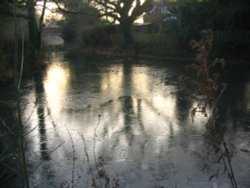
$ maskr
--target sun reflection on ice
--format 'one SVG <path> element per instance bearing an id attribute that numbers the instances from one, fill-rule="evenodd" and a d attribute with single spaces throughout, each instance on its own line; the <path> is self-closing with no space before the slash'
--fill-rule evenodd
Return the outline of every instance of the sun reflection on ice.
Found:
<path id="1" fill-rule="evenodd" d="M 150 86 L 149 74 L 147 68 L 143 68 L 143 70 L 139 71 L 136 70 L 136 67 L 133 69 L 132 76 L 133 89 L 140 94 L 143 95 L 149 94 L 150 89 L 149 84 Z"/>
<path id="2" fill-rule="evenodd" d="M 147 68 L 135 67 L 132 70 L 132 79 L 134 92 L 137 98 L 141 98 L 141 102 L 140 107 L 141 110 L 139 115 L 141 118 L 146 130 L 156 137 L 164 135 L 171 135 L 179 132 L 178 121 L 176 115 L 176 96 L 169 93 L 173 90 L 173 87 L 170 87 L 162 85 L 157 85 L 158 80 L 156 80 L 155 76 Z"/>
<path id="3" fill-rule="evenodd" d="M 124 71 L 122 66 L 120 65 L 116 65 L 118 66 L 112 66 L 112 71 L 107 72 L 101 75 L 101 89 L 104 93 L 104 91 L 109 91 L 109 95 L 110 95 L 115 98 L 117 98 L 119 97 L 119 93 L 122 87 L 122 83 L 124 78 L 123 70 Z"/>
<path id="4" fill-rule="evenodd" d="M 68 67 L 67 64 L 62 64 L 58 63 L 54 63 L 48 68 L 46 76 L 44 83 L 44 86 L 48 104 L 51 109 L 52 109 L 53 113 L 57 114 L 60 113 L 60 110 L 64 100 L 65 99 L 68 88 L 70 76 L 70 72 Z"/>

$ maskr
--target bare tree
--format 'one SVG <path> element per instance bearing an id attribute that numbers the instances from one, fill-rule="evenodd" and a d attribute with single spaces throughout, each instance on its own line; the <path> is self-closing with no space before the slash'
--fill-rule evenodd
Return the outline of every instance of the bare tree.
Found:
<path id="1" fill-rule="evenodd" d="M 124 43 L 125 47 L 127 47 L 132 44 L 133 44 L 133 37 L 131 31 L 132 24 L 133 24 L 135 20 L 142 16 L 146 11 L 150 10 L 152 4 L 152 0 L 146 0 L 143 2 L 140 0 L 91 0 L 90 3 L 97 8 L 100 12 L 102 16 L 105 16 L 112 19 L 113 22 L 117 21 L 120 25 L 120 28 L 124 38 Z"/>

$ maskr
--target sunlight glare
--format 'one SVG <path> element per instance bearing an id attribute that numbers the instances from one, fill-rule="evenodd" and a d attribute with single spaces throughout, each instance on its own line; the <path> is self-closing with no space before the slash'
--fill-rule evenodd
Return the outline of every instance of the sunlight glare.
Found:
<path id="1" fill-rule="evenodd" d="M 66 66 L 62 66 L 61 64 L 53 63 L 49 68 L 47 72 L 46 78 L 44 82 L 44 84 L 45 92 L 47 96 L 48 104 L 51 107 L 49 108 L 53 108 L 53 112 L 59 113 L 60 110 L 68 88 L 68 84 L 70 76 L 69 68 Z"/>
<path id="2" fill-rule="evenodd" d="M 119 97 L 119 92 L 122 87 L 123 77 L 123 68 L 120 64 L 119 66 L 113 66 L 112 68 L 113 70 L 102 75 L 101 82 L 101 90 L 104 91 L 113 91 L 110 94 L 114 97 Z"/>
<path id="3" fill-rule="evenodd" d="M 144 71 L 140 71 L 138 72 L 134 70 L 132 73 L 132 80 L 134 88 L 132 89 L 134 89 L 139 93 L 143 95 L 144 95 L 149 92 L 149 77 L 147 73 L 148 73 L 148 70 L 146 69 L 142 70 Z"/>
<path id="4" fill-rule="evenodd" d="M 161 112 L 165 113 L 168 117 L 174 117 L 175 113 L 176 102 L 176 98 L 175 96 L 171 96 L 165 97 L 159 93 L 155 93 L 154 95 L 153 93 L 152 103 L 157 109 L 158 110 Z"/>
<path id="5" fill-rule="evenodd" d="M 47 2 L 46 4 L 46 8 L 44 17 L 45 23 L 50 21 L 51 20 L 61 20 L 63 19 L 63 15 L 59 13 L 56 11 L 57 7 L 57 5 L 55 3 L 51 2 Z M 41 15 L 43 6 L 43 1 L 38 1 L 40 2 L 37 2 L 36 10 L 37 10 L 38 15 Z"/>

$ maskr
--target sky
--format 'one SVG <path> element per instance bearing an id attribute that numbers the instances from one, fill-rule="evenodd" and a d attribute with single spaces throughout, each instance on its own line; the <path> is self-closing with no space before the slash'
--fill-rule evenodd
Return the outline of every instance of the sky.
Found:
<path id="1" fill-rule="evenodd" d="M 57 7 L 57 5 L 55 3 L 51 2 L 47 2 L 46 5 L 45 17 L 44 16 L 45 20 L 45 23 L 50 22 L 48 21 L 53 19 L 55 20 L 59 20 L 63 19 L 63 18 L 62 14 L 59 13 L 55 11 Z M 43 2 L 38 2 L 37 5 L 37 11 L 40 16 L 42 10 L 43 4 Z"/>
<path id="2" fill-rule="evenodd" d="M 59 20 L 63 19 L 63 15 L 57 12 L 56 13 L 57 5 L 55 3 L 51 2 L 47 2 L 46 5 L 47 8 L 45 12 L 45 16 L 44 18 L 45 24 L 51 21 L 52 20 Z M 43 5 L 43 1 L 39 1 L 38 3 L 37 1 L 37 11 L 40 16 L 42 9 Z M 134 22 L 137 23 L 143 23 L 143 19 L 142 17 L 138 19 Z M 142 4 L 145 0 L 141 0 Z"/>

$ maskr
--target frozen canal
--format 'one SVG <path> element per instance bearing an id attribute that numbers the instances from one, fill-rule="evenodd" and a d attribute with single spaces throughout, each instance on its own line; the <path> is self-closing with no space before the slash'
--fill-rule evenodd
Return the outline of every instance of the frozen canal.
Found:
<path id="1" fill-rule="evenodd" d="M 218 163 L 218 157 L 212 152 L 208 155 L 205 123 L 207 118 L 202 115 L 197 115 L 193 124 L 189 113 L 193 104 L 184 96 L 178 92 L 175 84 L 177 75 L 184 71 L 185 64 L 177 62 L 123 61 L 124 60 L 101 61 L 88 61 L 83 58 L 71 60 L 65 59 L 61 56 L 52 57 L 44 74 L 35 76 L 33 80 L 24 83 L 22 93 L 23 117 L 27 131 L 32 130 L 27 136 L 28 150 L 27 154 L 30 170 L 33 170 L 30 181 L 33 188 L 50 188 L 72 186 L 72 182 L 76 188 L 91 187 L 93 176 L 99 186 L 106 187 L 102 177 L 106 175 L 114 182 L 118 181 L 121 188 L 153 188 L 157 187 L 174 188 L 230 188 L 230 182 L 226 174 L 220 173 L 217 178 L 213 178 L 209 182 L 209 177 L 219 169 L 224 167 Z M 239 188 L 250 188 L 250 76 L 246 73 L 237 74 L 235 71 L 233 75 L 229 73 L 225 79 L 229 82 L 229 86 L 224 95 L 223 104 L 221 108 L 223 112 L 223 133 L 221 138 L 234 146 L 234 155 L 232 159 L 232 163 Z"/>

